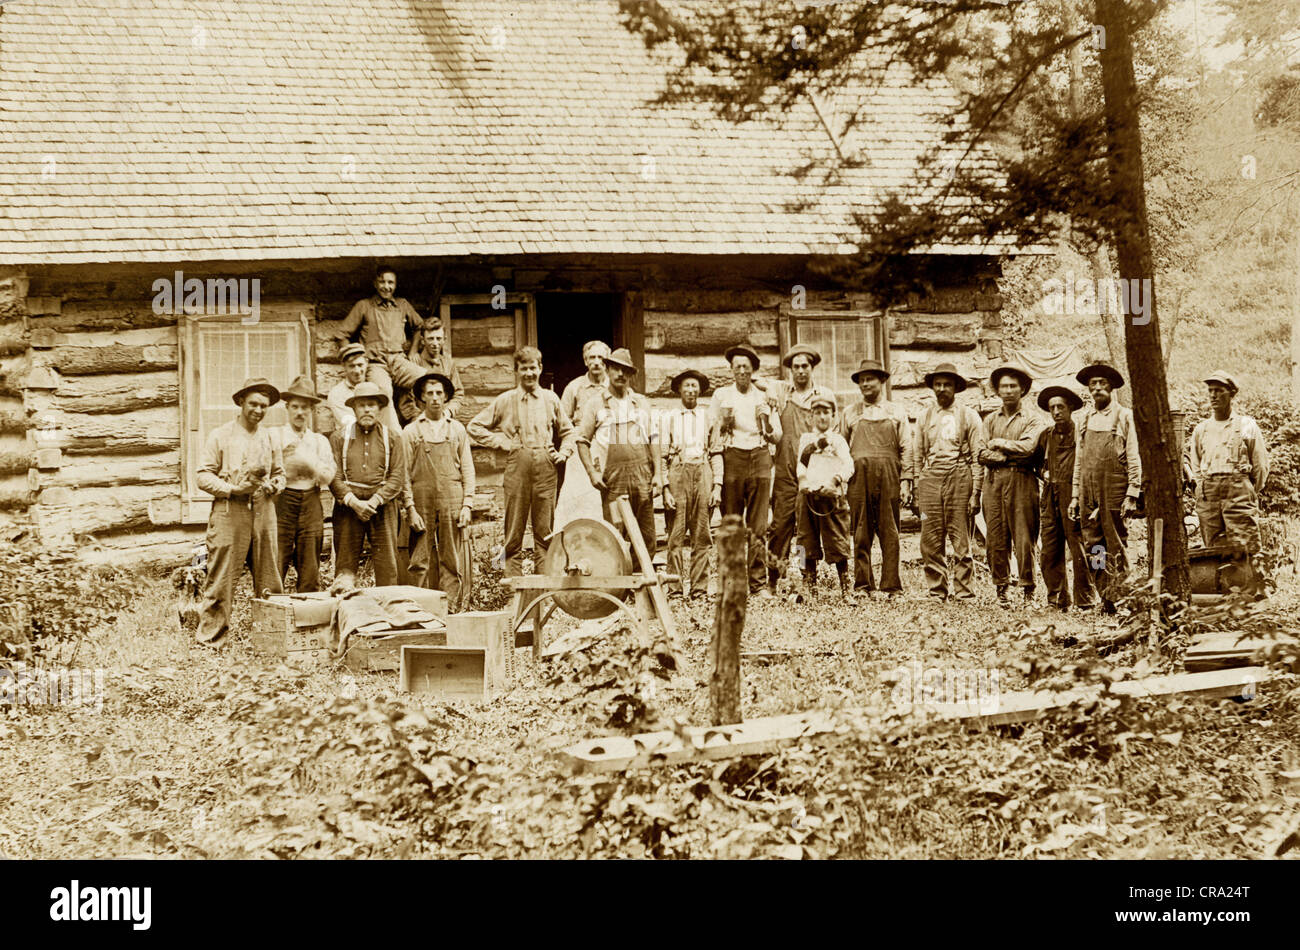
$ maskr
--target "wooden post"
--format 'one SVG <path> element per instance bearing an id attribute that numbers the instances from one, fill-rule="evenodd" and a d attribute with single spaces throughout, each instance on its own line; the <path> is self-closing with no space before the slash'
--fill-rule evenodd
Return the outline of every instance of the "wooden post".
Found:
<path id="1" fill-rule="evenodd" d="M 744 625 L 748 592 L 747 531 L 739 515 L 728 515 L 723 518 L 717 537 L 720 596 L 717 607 L 710 651 L 712 666 L 710 685 L 710 708 L 712 725 L 721 725 L 741 722 L 740 705 L 740 640 Z"/>

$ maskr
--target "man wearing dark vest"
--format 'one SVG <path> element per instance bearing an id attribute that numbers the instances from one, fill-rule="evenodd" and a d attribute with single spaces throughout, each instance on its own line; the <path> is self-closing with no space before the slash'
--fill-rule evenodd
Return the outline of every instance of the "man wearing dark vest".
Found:
<path id="1" fill-rule="evenodd" d="M 909 467 L 917 476 L 916 493 L 921 519 L 920 548 L 929 595 L 941 601 L 949 597 L 945 541 L 950 539 L 955 560 L 952 594 L 959 600 L 972 600 L 973 559 L 970 553 L 969 522 L 978 498 L 974 491 L 976 476 L 975 443 L 981 420 L 973 408 L 956 404 L 955 396 L 967 388 L 967 382 L 952 363 L 940 363 L 924 380 L 935 396 L 935 403 L 924 408 L 919 415 L 913 440 L 913 458 Z"/>
<path id="2" fill-rule="evenodd" d="M 1054 426 L 1044 429 L 1040 437 L 1039 450 L 1042 457 L 1040 509 L 1041 542 L 1040 565 L 1047 592 L 1048 604 L 1064 612 L 1069 609 L 1071 598 L 1066 571 L 1067 551 L 1073 574 L 1073 602 L 1078 609 L 1087 610 L 1093 606 L 1093 586 L 1078 524 L 1068 513 L 1072 497 L 1077 438 L 1072 413 L 1082 408 L 1083 400 L 1073 391 L 1063 386 L 1049 386 L 1039 394 L 1037 402 L 1052 418 Z"/>
<path id="3" fill-rule="evenodd" d="M 821 362 L 820 354 L 809 345 L 800 343 L 790 348 L 781 363 L 791 371 L 791 379 L 767 383 L 767 395 L 780 417 L 781 437 L 776 450 L 772 497 L 772 516 L 768 545 L 769 554 L 768 583 L 770 592 L 775 593 L 778 581 L 788 567 L 791 544 L 797 529 L 798 476 L 798 448 L 802 434 L 814 431 L 812 401 L 817 398 L 830 398 L 835 415 L 834 393 L 812 382 L 813 369 Z M 832 425 L 837 425 L 839 420 L 833 419 Z"/>
<path id="4" fill-rule="evenodd" d="M 901 506 L 912 502 L 913 474 L 909 467 L 913 457 L 911 428 L 907 413 L 900 405 L 885 399 L 883 385 L 890 375 L 879 361 L 866 359 L 851 377 L 860 387 L 863 399 L 844 410 L 841 426 L 855 466 L 848 496 L 852 515 L 855 556 L 855 588 L 871 592 L 876 589 L 871 560 L 873 542 L 879 537 L 882 557 L 880 591 L 891 599 L 901 594 L 900 557 L 900 538 Z"/>
<path id="5" fill-rule="evenodd" d="M 408 464 L 409 482 L 418 517 L 413 519 L 411 554 L 408 569 L 412 582 L 427 589 L 440 589 L 446 594 L 449 611 L 460 611 L 469 593 L 462 586 L 466 566 L 461 563 L 463 532 L 472 519 L 470 500 L 476 490 L 475 473 L 468 435 L 463 425 L 445 411 L 456 393 L 452 380 L 441 372 L 432 372 L 416 380 L 411 396 L 423 407 L 423 413 L 406 426 L 400 435 Z"/>
<path id="6" fill-rule="evenodd" d="M 1070 517 L 1081 522 L 1082 541 L 1104 612 L 1113 614 L 1119 593 L 1117 584 L 1126 575 L 1127 565 L 1125 546 L 1128 532 L 1125 519 L 1136 515 L 1138 499 L 1141 493 L 1141 465 L 1132 411 L 1113 400 L 1112 391 L 1125 385 L 1122 375 L 1111 366 L 1099 363 L 1085 367 L 1075 378 L 1089 389 L 1093 404 L 1078 425 L 1076 457 Z"/>

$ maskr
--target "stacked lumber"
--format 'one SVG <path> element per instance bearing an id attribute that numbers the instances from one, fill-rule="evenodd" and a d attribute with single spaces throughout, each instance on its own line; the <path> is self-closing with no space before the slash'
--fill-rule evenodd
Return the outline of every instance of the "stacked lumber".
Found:
<path id="1" fill-rule="evenodd" d="M 1257 651 L 1270 645 L 1276 640 L 1247 637 L 1237 633 L 1227 632 L 1209 634 L 1194 641 L 1189 647 L 1184 658 L 1184 668 L 1189 672 L 1220 670 L 1250 666 Z"/>

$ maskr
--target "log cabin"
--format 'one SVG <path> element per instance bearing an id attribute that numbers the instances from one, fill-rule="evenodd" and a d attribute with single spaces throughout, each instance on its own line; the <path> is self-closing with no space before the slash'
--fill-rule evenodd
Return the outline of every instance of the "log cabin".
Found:
<path id="1" fill-rule="evenodd" d="M 178 564 L 201 538 L 211 502 L 195 485 L 196 458 L 207 432 L 235 414 L 228 396 L 246 376 L 263 375 L 280 385 L 309 372 L 323 393 L 341 377 L 333 335 L 353 302 L 368 295 L 376 263 L 394 264 L 402 295 L 423 315 L 441 314 L 468 397 L 464 416 L 514 384 L 511 352 L 532 343 L 545 353 L 543 384 L 557 389 L 582 372 L 581 344 L 596 337 L 629 349 L 645 369 L 637 384 L 661 406 L 669 403 L 668 379 L 688 365 L 724 381 L 723 349 L 742 340 L 759 350 L 768 376 L 793 342 L 811 342 L 825 354 L 818 378 L 851 397 L 850 371 L 866 356 L 888 361 L 893 397 L 919 408 L 925 371 L 946 359 L 977 380 L 1001 357 L 1000 247 L 955 245 L 929 249 L 929 290 L 886 312 L 868 286 L 844 286 L 824 277 L 816 262 L 851 252 L 849 214 L 908 178 L 923 151 L 939 139 L 951 91 L 898 78 L 870 91 L 869 120 L 842 132 L 854 93 L 736 126 L 697 106 L 655 106 L 670 52 L 652 52 L 622 26 L 613 0 L 372 0 L 56 0 L 4 6 L 0 24 L 0 519 L 53 545 L 75 543 L 88 560 L 137 565 Z M 814 185 L 794 170 L 840 152 L 864 159 L 829 185 Z M 475 462 L 485 488 L 499 484 L 502 460 L 483 450 Z M 316 426 L 328 432 L 333 418 L 320 411 Z"/>

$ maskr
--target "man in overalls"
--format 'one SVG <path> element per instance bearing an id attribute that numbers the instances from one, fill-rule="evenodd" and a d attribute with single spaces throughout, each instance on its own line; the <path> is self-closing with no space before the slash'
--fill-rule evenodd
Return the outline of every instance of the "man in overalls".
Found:
<path id="1" fill-rule="evenodd" d="M 883 384 L 890 374 L 878 360 L 865 359 L 851 378 L 861 389 L 863 400 L 844 410 L 840 430 L 848 444 L 855 468 L 848 495 L 851 510 L 855 555 L 854 586 L 869 593 L 876 590 L 871 554 L 874 541 L 879 538 L 882 557 L 880 590 L 889 600 L 901 595 L 900 554 L 901 506 L 912 502 L 913 474 L 910 467 L 913 457 L 911 426 L 905 408 L 884 398 Z"/>
<path id="2" fill-rule="evenodd" d="M 272 499 L 287 484 L 281 460 L 268 431 L 260 426 L 268 408 L 280 400 L 280 393 L 264 378 L 251 378 L 231 397 L 240 410 L 239 417 L 214 429 L 205 440 L 197 471 L 197 486 L 214 497 L 206 535 L 207 571 L 202 607 L 196 633 L 197 642 L 218 645 L 228 632 L 235 584 L 251 552 L 255 597 L 282 591 L 277 554 L 276 514 Z"/>
<path id="3" fill-rule="evenodd" d="M 657 420 L 644 396 L 632 390 L 631 383 L 637 372 L 629 350 L 621 348 L 604 358 L 608 387 L 591 395 L 585 403 L 577 443 L 578 455 L 593 486 L 600 491 L 605 520 L 615 523 L 614 502 L 617 497 L 626 495 L 648 550 L 653 553 L 656 543 L 654 498 L 663 488 Z"/>
<path id="4" fill-rule="evenodd" d="M 671 380 L 671 389 L 680 396 L 681 407 L 663 413 L 659 422 L 663 464 L 666 471 L 666 482 L 663 495 L 665 512 L 675 512 L 669 531 L 667 554 L 668 573 L 680 579 L 668 585 L 671 593 L 681 594 L 686 580 L 683 551 L 689 537 L 691 551 L 689 576 L 691 600 L 706 597 L 712 544 L 710 522 L 712 510 L 720 505 L 723 480 L 722 458 L 708 411 L 697 402 L 710 388 L 709 378 L 695 369 L 686 369 Z"/>
<path id="5" fill-rule="evenodd" d="M 1249 566 L 1249 557 L 1260 550 L 1259 511 L 1258 498 L 1267 482 L 1270 467 L 1267 447 L 1256 420 L 1233 409 L 1232 402 L 1238 388 L 1234 378 L 1225 372 L 1216 371 L 1206 378 L 1213 417 L 1197 422 L 1187 446 L 1187 452 L 1200 527 L 1205 545 L 1228 545 L 1245 564 L 1232 572 L 1259 592 L 1259 580 Z"/>
<path id="6" fill-rule="evenodd" d="M 749 593 L 760 599 L 773 599 L 767 587 L 766 540 L 772 481 L 772 456 L 768 446 L 778 444 L 782 435 L 780 418 L 764 392 L 753 384 L 753 375 L 761 365 L 757 352 L 742 344 L 729 348 L 725 355 L 732 371 L 734 383 L 718 388 L 711 403 L 712 420 L 723 455 L 723 486 L 721 504 L 723 515 L 735 514 L 744 517 L 748 534 Z"/>
<path id="7" fill-rule="evenodd" d="M 812 383 L 812 372 L 821 360 L 820 354 L 811 346 L 800 343 L 790 348 L 782 362 L 791 372 L 791 381 L 781 380 L 767 383 L 767 395 L 779 414 L 781 437 L 776 449 L 772 496 L 772 521 L 769 533 L 768 588 L 774 594 L 779 580 L 788 567 L 791 544 L 797 529 L 796 511 L 799 492 L 797 475 L 798 447 L 803 434 L 813 431 L 813 400 L 819 398 L 829 398 L 833 404 L 832 415 L 836 412 L 834 395 L 830 390 Z"/>
<path id="8" fill-rule="evenodd" d="M 982 467 L 976 485 L 982 492 L 982 502 L 987 531 L 987 556 L 1000 607 L 1009 607 L 1010 557 L 1014 549 L 1024 601 L 1031 604 L 1034 596 L 1034 545 L 1038 532 L 1039 500 L 1034 458 L 1042 430 L 1047 427 L 1047 420 L 1032 407 L 1025 407 L 1021 401 L 1033 383 L 1030 375 L 1018 367 L 1006 365 L 993 370 L 991 381 L 1002 402 L 1000 409 L 989 414 L 981 423 L 976 456 Z"/>
<path id="9" fill-rule="evenodd" d="M 552 391 L 539 388 L 543 355 L 535 347 L 525 346 L 514 352 L 514 365 L 519 385 L 499 395 L 471 421 L 467 428 L 470 438 L 477 444 L 509 453 L 504 473 L 505 529 L 504 553 L 506 576 L 519 576 L 522 572 L 522 554 L 525 531 L 531 521 L 534 549 L 534 564 L 539 566 L 548 546 L 547 539 L 552 532 L 557 490 L 557 463 L 566 460 L 573 453 L 574 433 L 572 424 L 561 408 L 559 397 Z"/>
<path id="10" fill-rule="evenodd" d="M 1127 567 L 1125 544 L 1128 532 L 1125 519 L 1136 515 L 1138 499 L 1141 493 L 1141 468 L 1136 431 L 1132 411 L 1113 400 L 1112 391 L 1125 385 L 1122 375 L 1111 366 L 1101 363 L 1086 366 L 1075 378 L 1088 387 L 1093 403 L 1079 424 L 1070 518 L 1080 521 L 1083 546 L 1102 605 L 1103 613 L 1114 613 L 1119 581 L 1125 576 Z"/>
<path id="11" fill-rule="evenodd" d="M 282 456 L 287 482 L 286 486 L 276 499 L 279 563 L 283 581 L 291 564 L 296 568 L 298 593 L 320 591 L 319 566 L 323 540 L 323 513 L 320 492 L 332 482 L 335 472 L 335 462 L 328 438 L 310 429 L 309 423 L 315 406 L 322 401 L 309 376 L 298 376 L 281 395 L 285 402 L 289 423 L 271 430 L 272 439 Z"/>
<path id="12" fill-rule="evenodd" d="M 955 396 L 967 388 L 967 382 L 952 363 L 940 363 L 934 371 L 926 374 L 925 382 L 935 395 L 935 404 L 926 406 L 919 415 L 912 444 L 913 458 L 909 468 L 917 476 L 916 493 L 921 519 L 920 548 L 929 595 L 943 602 L 949 595 L 945 541 L 951 540 L 955 563 L 953 575 L 953 595 L 959 600 L 972 600 L 973 559 L 970 552 L 970 518 L 978 503 L 974 488 L 978 464 L 975 460 L 975 443 L 981 420 L 975 409 L 955 403 Z"/>
<path id="13" fill-rule="evenodd" d="M 432 372 L 418 379 L 411 392 L 424 411 L 403 430 L 401 437 L 408 464 L 409 480 L 417 515 L 412 521 L 412 541 L 409 568 L 412 583 L 427 589 L 440 589 L 446 594 L 449 611 L 459 611 L 468 592 L 462 589 L 465 568 L 460 559 L 464 529 L 469 525 L 472 514 L 470 500 L 476 490 L 475 473 L 468 434 L 463 425 L 445 411 L 456 393 L 451 378 L 440 372 Z"/>
<path id="14" fill-rule="evenodd" d="M 1041 470 L 1040 522 L 1042 546 L 1040 554 L 1040 566 L 1047 592 L 1048 605 L 1067 612 L 1072 601 L 1066 571 L 1067 551 L 1073 574 L 1073 602 L 1082 611 L 1093 607 L 1093 586 L 1078 524 L 1068 513 L 1072 498 L 1077 439 L 1072 413 L 1082 408 L 1083 400 L 1073 391 L 1063 386 L 1049 386 L 1039 394 L 1037 402 L 1052 418 L 1053 426 L 1044 430 L 1040 438 Z"/>

